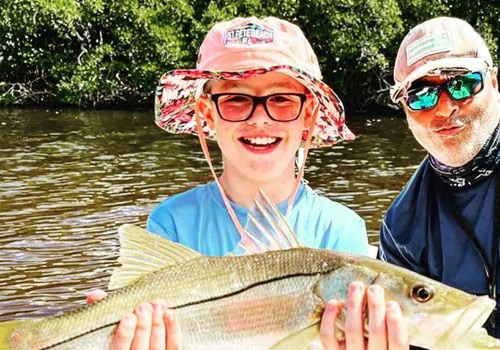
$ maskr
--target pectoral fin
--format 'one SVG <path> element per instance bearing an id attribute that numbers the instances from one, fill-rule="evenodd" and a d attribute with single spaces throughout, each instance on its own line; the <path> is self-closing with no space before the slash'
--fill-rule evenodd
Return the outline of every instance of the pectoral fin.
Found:
<path id="1" fill-rule="evenodd" d="M 310 349 L 310 346 L 318 339 L 319 333 L 319 321 L 299 331 L 294 333 L 283 339 L 271 347 L 269 350 L 301 350 Z"/>

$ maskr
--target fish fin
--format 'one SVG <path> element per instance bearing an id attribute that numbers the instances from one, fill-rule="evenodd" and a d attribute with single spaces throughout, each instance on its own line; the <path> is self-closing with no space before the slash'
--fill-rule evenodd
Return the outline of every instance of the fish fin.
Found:
<path id="1" fill-rule="evenodd" d="M 272 346 L 269 350 L 300 350 L 309 349 L 311 344 L 313 344 L 315 340 L 317 340 L 319 333 L 319 321 L 303 329 L 288 336 Z"/>
<path id="2" fill-rule="evenodd" d="M 195 259 L 201 257 L 202 255 L 180 244 L 172 242 L 162 237 L 147 231 L 134 225 L 127 224 L 121 226 L 119 230 L 120 248 L 120 255 L 117 261 L 122 265 L 114 269 L 108 287 L 110 289 L 117 289 L 130 284 L 145 275 L 168 266 L 177 264 Z"/>
<path id="3" fill-rule="evenodd" d="M 19 320 L 16 320 L 12 321 L 0 322 L 0 350 L 7 350 L 11 349 L 11 345 L 10 345 L 12 340 L 16 340 L 13 336 L 15 337 L 14 333 L 21 325 L 23 321 Z"/>
<path id="4" fill-rule="evenodd" d="M 248 237 L 246 241 L 241 241 L 233 252 L 234 255 L 242 255 L 252 253 L 258 253 L 273 250 L 278 250 L 304 247 L 297 238 L 295 233 L 275 204 L 269 199 L 262 189 L 259 189 L 259 193 L 248 213 L 247 222 L 245 227 L 245 231 Z"/>

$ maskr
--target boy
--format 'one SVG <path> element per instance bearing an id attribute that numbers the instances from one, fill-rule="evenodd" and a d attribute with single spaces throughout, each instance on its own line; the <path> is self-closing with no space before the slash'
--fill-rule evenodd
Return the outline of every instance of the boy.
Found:
<path id="1" fill-rule="evenodd" d="M 220 178 L 214 173 L 215 181 L 169 198 L 160 204 L 149 217 L 148 230 L 185 245 L 204 254 L 221 256 L 231 252 L 244 236 L 240 227 L 245 226 L 248 210 L 260 187 L 283 212 L 288 212 L 288 218 L 298 237 L 306 246 L 347 251 L 363 254 L 368 250 L 364 221 L 352 211 L 339 204 L 317 195 L 307 186 L 300 182 L 302 169 L 295 175 L 295 156 L 300 145 L 304 145 L 306 155 L 310 143 L 314 147 L 328 146 L 338 141 L 355 137 L 345 125 L 342 105 L 331 89 L 320 80 L 321 75 L 315 54 L 299 28 L 287 22 L 273 18 L 239 18 L 214 25 L 201 46 L 196 70 L 173 70 L 162 77 L 157 103 L 157 125 L 170 132 L 198 134 L 211 168 L 210 156 L 205 146 L 205 138 L 216 139 L 222 152 L 223 170 Z"/>
<path id="2" fill-rule="evenodd" d="M 197 134 L 214 177 L 214 181 L 166 199 L 153 211 L 148 220 L 148 230 L 189 247 L 204 254 L 221 256 L 233 251 L 239 241 L 247 239 L 244 229 L 249 208 L 260 187 L 286 216 L 301 242 L 308 247 L 340 250 L 363 254 L 367 254 L 367 238 L 363 220 L 351 210 L 316 194 L 301 181 L 305 160 L 295 175 L 295 156 L 302 143 L 306 157 L 310 147 L 329 146 L 341 140 L 349 140 L 355 137 L 344 124 L 344 111 L 340 101 L 331 89 L 321 81 L 319 65 L 310 45 L 299 28 L 291 23 L 275 18 L 258 19 L 253 17 L 218 23 L 211 29 L 200 48 L 196 70 L 178 70 L 167 73 L 162 77 L 156 104 L 156 123 L 168 132 Z M 119 326 L 114 340 L 115 348 L 166 348 L 170 350 L 181 347 L 181 335 L 175 318 L 166 317 L 164 303 L 159 301 L 152 304 L 144 303 L 132 314 L 125 317 Z M 368 293 L 371 318 L 380 322 L 371 322 L 370 334 L 379 334 L 370 345 L 370 349 L 405 349 L 395 343 L 405 341 L 398 307 L 388 308 L 387 319 L 391 333 L 386 332 L 386 312 L 382 288 L 371 285 Z M 354 282 L 349 295 L 346 343 L 349 349 L 364 347 L 361 309 L 365 290 L 362 284 Z M 334 336 L 334 322 L 340 306 L 333 302 L 325 311 L 321 331 L 322 341 L 326 349 L 337 349 L 339 345 Z M 216 139 L 222 152 L 223 171 L 220 177 L 214 172 L 205 138 Z"/>

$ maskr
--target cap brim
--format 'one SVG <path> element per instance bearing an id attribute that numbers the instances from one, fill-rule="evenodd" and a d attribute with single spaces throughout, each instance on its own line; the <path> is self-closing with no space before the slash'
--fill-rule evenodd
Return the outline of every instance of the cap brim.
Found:
<path id="1" fill-rule="evenodd" d="M 295 67 L 281 65 L 265 68 L 252 69 L 244 71 L 225 71 L 176 70 L 165 73 L 161 78 L 157 90 L 155 102 L 155 113 L 157 125 L 168 132 L 179 133 L 197 134 L 195 115 L 194 109 L 196 101 L 202 91 L 203 85 L 209 80 L 237 80 L 246 79 L 270 72 L 276 72 L 288 75 L 309 89 L 316 97 L 319 103 L 319 107 L 311 147 L 322 147 L 329 146 L 343 140 L 354 140 L 354 135 L 345 124 L 344 108 L 341 101 L 329 86 L 306 72 Z M 213 132 L 202 120 L 203 131 L 208 139 L 215 139 Z M 304 142 L 307 135 L 303 135 Z"/>
<path id="2" fill-rule="evenodd" d="M 442 71 L 451 72 L 455 71 L 458 72 L 470 72 L 480 70 L 488 67 L 488 64 L 484 58 L 464 57 L 449 57 L 446 58 L 430 61 L 411 72 L 402 82 L 398 82 L 390 89 L 390 94 L 392 101 L 396 103 L 400 101 L 402 97 L 402 93 L 411 86 L 411 83 L 427 75 L 439 75 L 438 70 Z"/>

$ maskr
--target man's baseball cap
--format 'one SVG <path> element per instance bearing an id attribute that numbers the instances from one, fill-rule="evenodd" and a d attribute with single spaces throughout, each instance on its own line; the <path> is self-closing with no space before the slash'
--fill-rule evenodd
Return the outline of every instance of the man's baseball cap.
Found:
<path id="1" fill-rule="evenodd" d="M 173 133 L 197 134 L 195 107 L 196 100 L 203 91 L 204 84 L 210 80 L 239 80 L 251 78 L 270 72 L 277 72 L 288 75 L 306 87 L 317 99 L 319 103 L 317 116 L 313 133 L 311 147 L 328 146 L 342 140 L 351 140 L 355 137 L 345 124 L 344 108 L 340 100 L 330 87 L 323 82 L 317 58 L 311 46 L 299 27 L 287 21 L 272 17 L 262 18 L 248 17 L 217 23 L 208 33 L 200 47 L 196 69 L 181 69 L 168 72 L 162 76 L 156 94 L 155 108 L 156 122 L 160 128 Z M 213 139 L 216 135 L 206 126 L 206 121 L 202 121 L 202 128 L 206 138 Z M 303 141 L 307 140 L 304 134 Z"/>
<path id="2" fill-rule="evenodd" d="M 413 81 L 428 75 L 439 75 L 443 73 L 463 73 L 481 70 L 494 65 L 489 50 L 481 36 L 473 29 L 471 25 L 461 19 L 448 17 L 439 17 L 424 22 L 411 29 L 402 42 L 397 55 L 394 70 L 394 77 L 395 83 L 390 92 L 391 98 L 394 102 L 399 102 L 403 97 Z"/>

